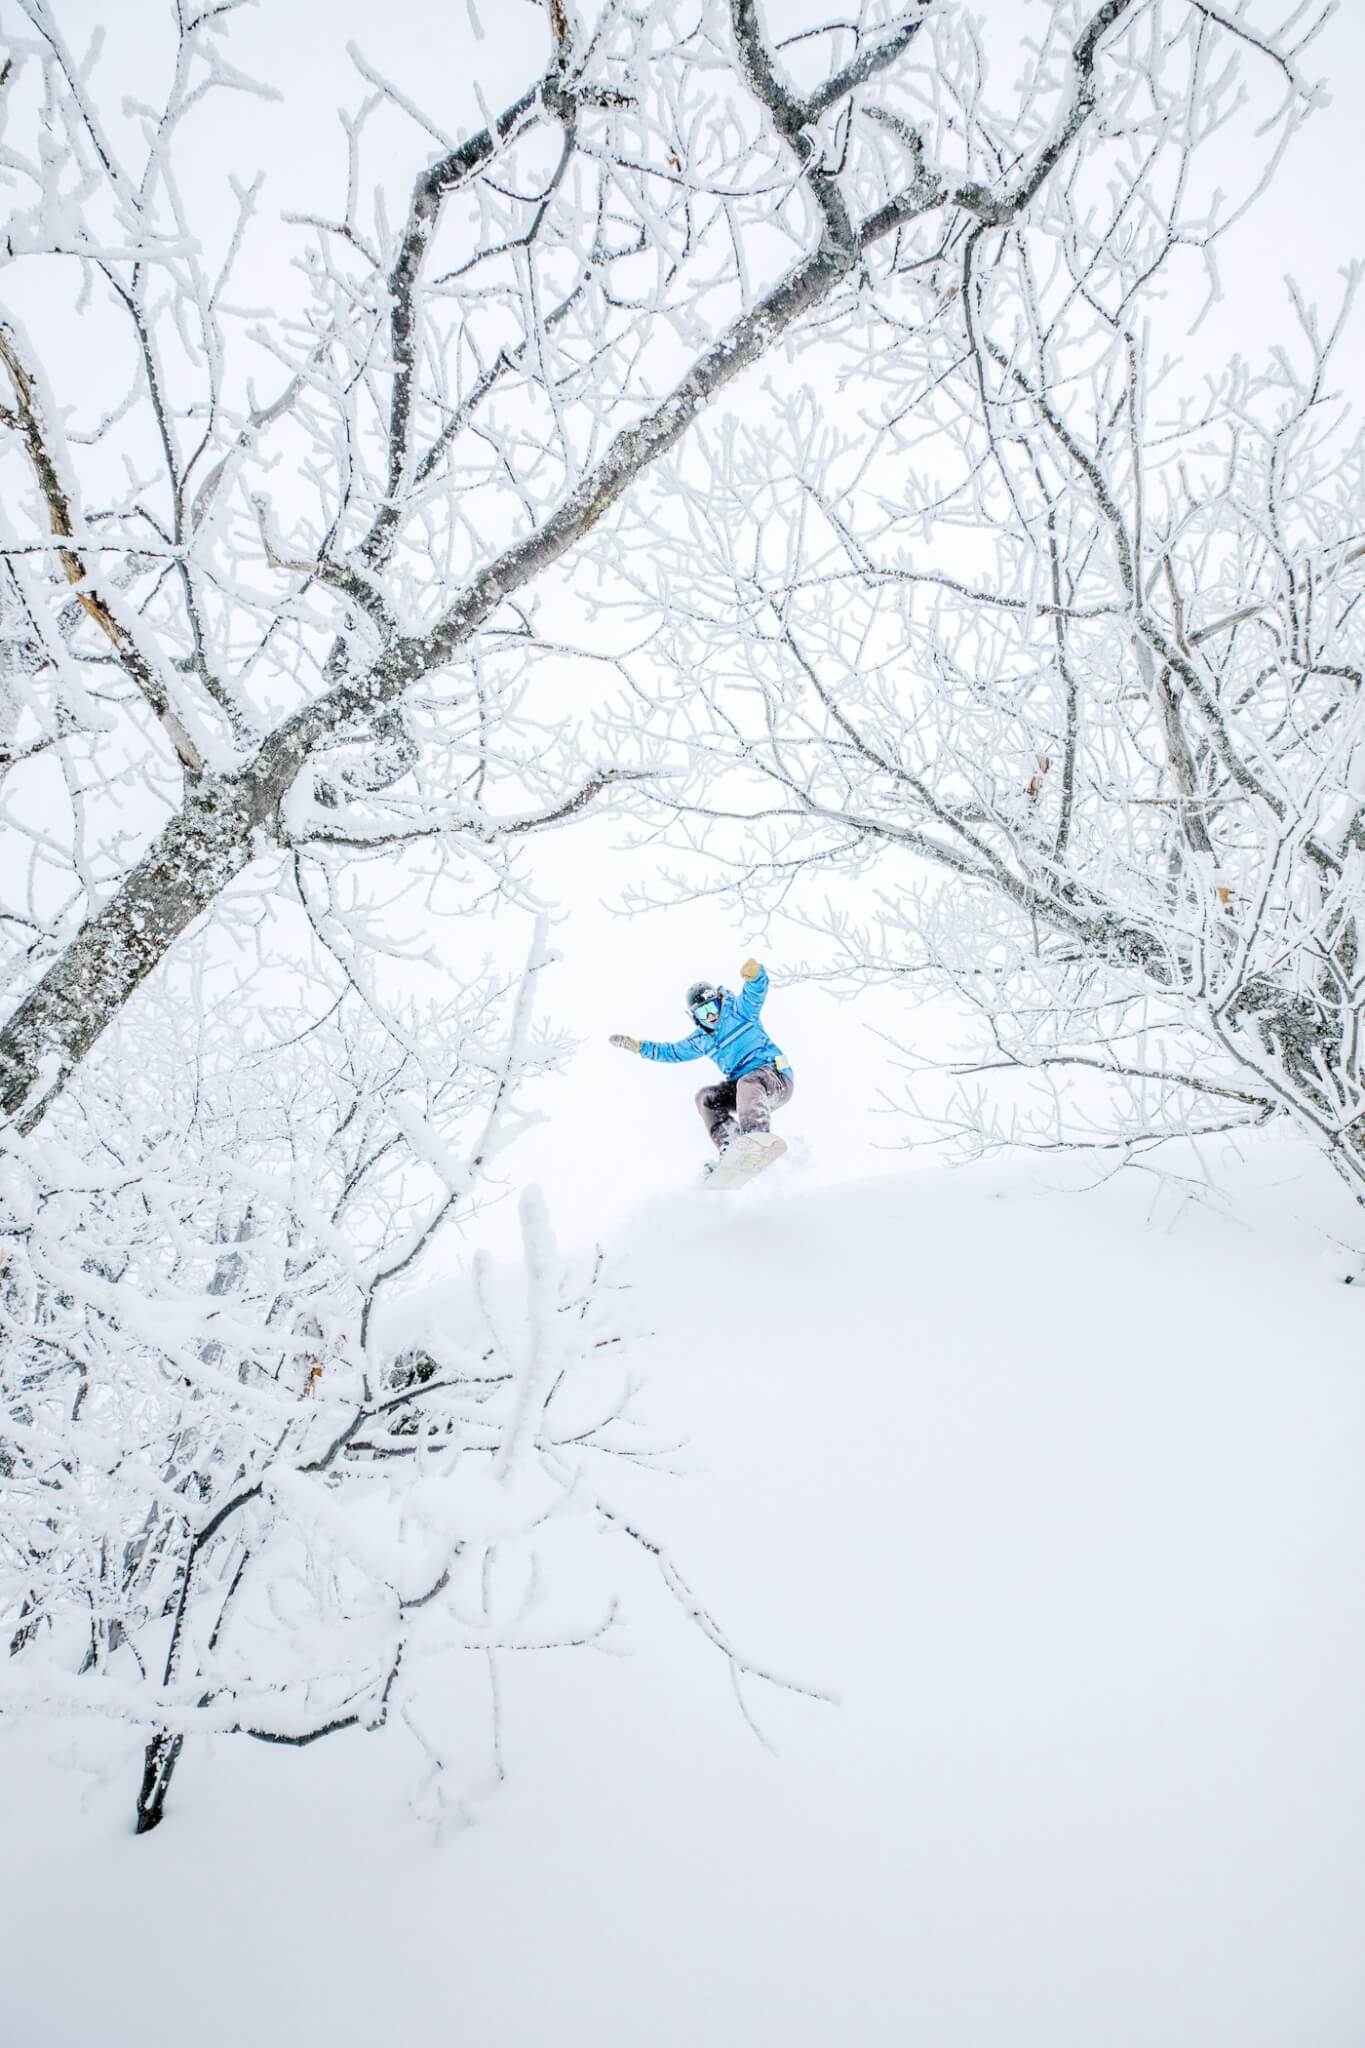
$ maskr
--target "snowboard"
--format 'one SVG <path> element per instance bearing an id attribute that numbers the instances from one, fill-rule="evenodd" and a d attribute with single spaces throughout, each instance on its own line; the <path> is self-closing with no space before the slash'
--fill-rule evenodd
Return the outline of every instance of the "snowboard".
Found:
<path id="1" fill-rule="evenodd" d="M 705 1177 L 702 1184 L 705 1190 L 730 1190 L 744 1186 L 777 1160 L 787 1149 L 784 1139 L 772 1134 L 753 1133 L 739 1136 L 730 1143 L 714 1168 Z"/>

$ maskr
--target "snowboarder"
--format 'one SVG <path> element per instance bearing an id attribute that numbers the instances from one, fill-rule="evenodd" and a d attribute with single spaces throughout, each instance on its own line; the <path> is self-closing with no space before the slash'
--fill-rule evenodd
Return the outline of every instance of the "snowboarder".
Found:
<path id="1" fill-rule="evenodd" d="M 769 984 L 767 971 L 752 957 L 740 968 L 744 987 L 737 997 L 724 988 L 698 981 L 687 990 L 686 1006 L 697 1027 L 688 1037 L 672 1042 L 642 1041 L 624 1034 L 612 1034 L 610 1044 L 660 1063 L 677 1063 L 710 1056 L 720 1068 L 725 1080 L 698 1091 L 696 1104 L 719 1156 L 740 1135 L 768 1133 L 770 1112 L 785 1105 L 792 1095 L 795 1077 L 785 1057 L 758 1021 Z M 708 1175 L 719 1164 L 719 1158 L 707 1164 Z M 786 1149 L 775 1140 L 774 1151 Z"/>

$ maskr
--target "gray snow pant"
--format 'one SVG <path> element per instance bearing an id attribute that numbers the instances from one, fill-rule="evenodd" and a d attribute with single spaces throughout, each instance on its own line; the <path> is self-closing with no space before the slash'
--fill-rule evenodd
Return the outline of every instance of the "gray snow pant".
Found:
<path id="1" fill-rule="evenodd" d="M 768 1132 L 770 1111 L 784 1106 L 793 1093 L 794 1081 L 789 1070 L 766 1066 L 743 1075 L 736 1081 L 726 1081 L 701 1089 L 696 1096 L 696 1105 L 719 1152 L 739 1133 Z"/>

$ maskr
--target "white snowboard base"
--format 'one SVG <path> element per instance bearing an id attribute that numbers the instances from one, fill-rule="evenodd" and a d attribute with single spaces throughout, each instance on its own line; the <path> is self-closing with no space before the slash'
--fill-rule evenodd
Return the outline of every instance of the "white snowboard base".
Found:
<path id="1" fill-rule="evenodd" d="M 753 1133 L 739 1136 L 730 1143 L 718 1163 L 703 1180 L 705 1190 L 728 1190 L 743 1186 L 768 1167 L 787 1150 L 785 1140 L 773 1134 Z"/>

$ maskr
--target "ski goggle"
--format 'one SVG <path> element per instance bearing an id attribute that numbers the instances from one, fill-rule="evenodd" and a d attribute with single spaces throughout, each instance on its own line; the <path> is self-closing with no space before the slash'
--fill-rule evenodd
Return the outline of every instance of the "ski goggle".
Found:
<path id="1" fill-rule="evenodd" d="M 708 997 L 693 1006 L 692 1013 L 695 1019 L 703 1025 L 714 1024 L 718 1019 L 721 1005 L 716 997 Z"/>

